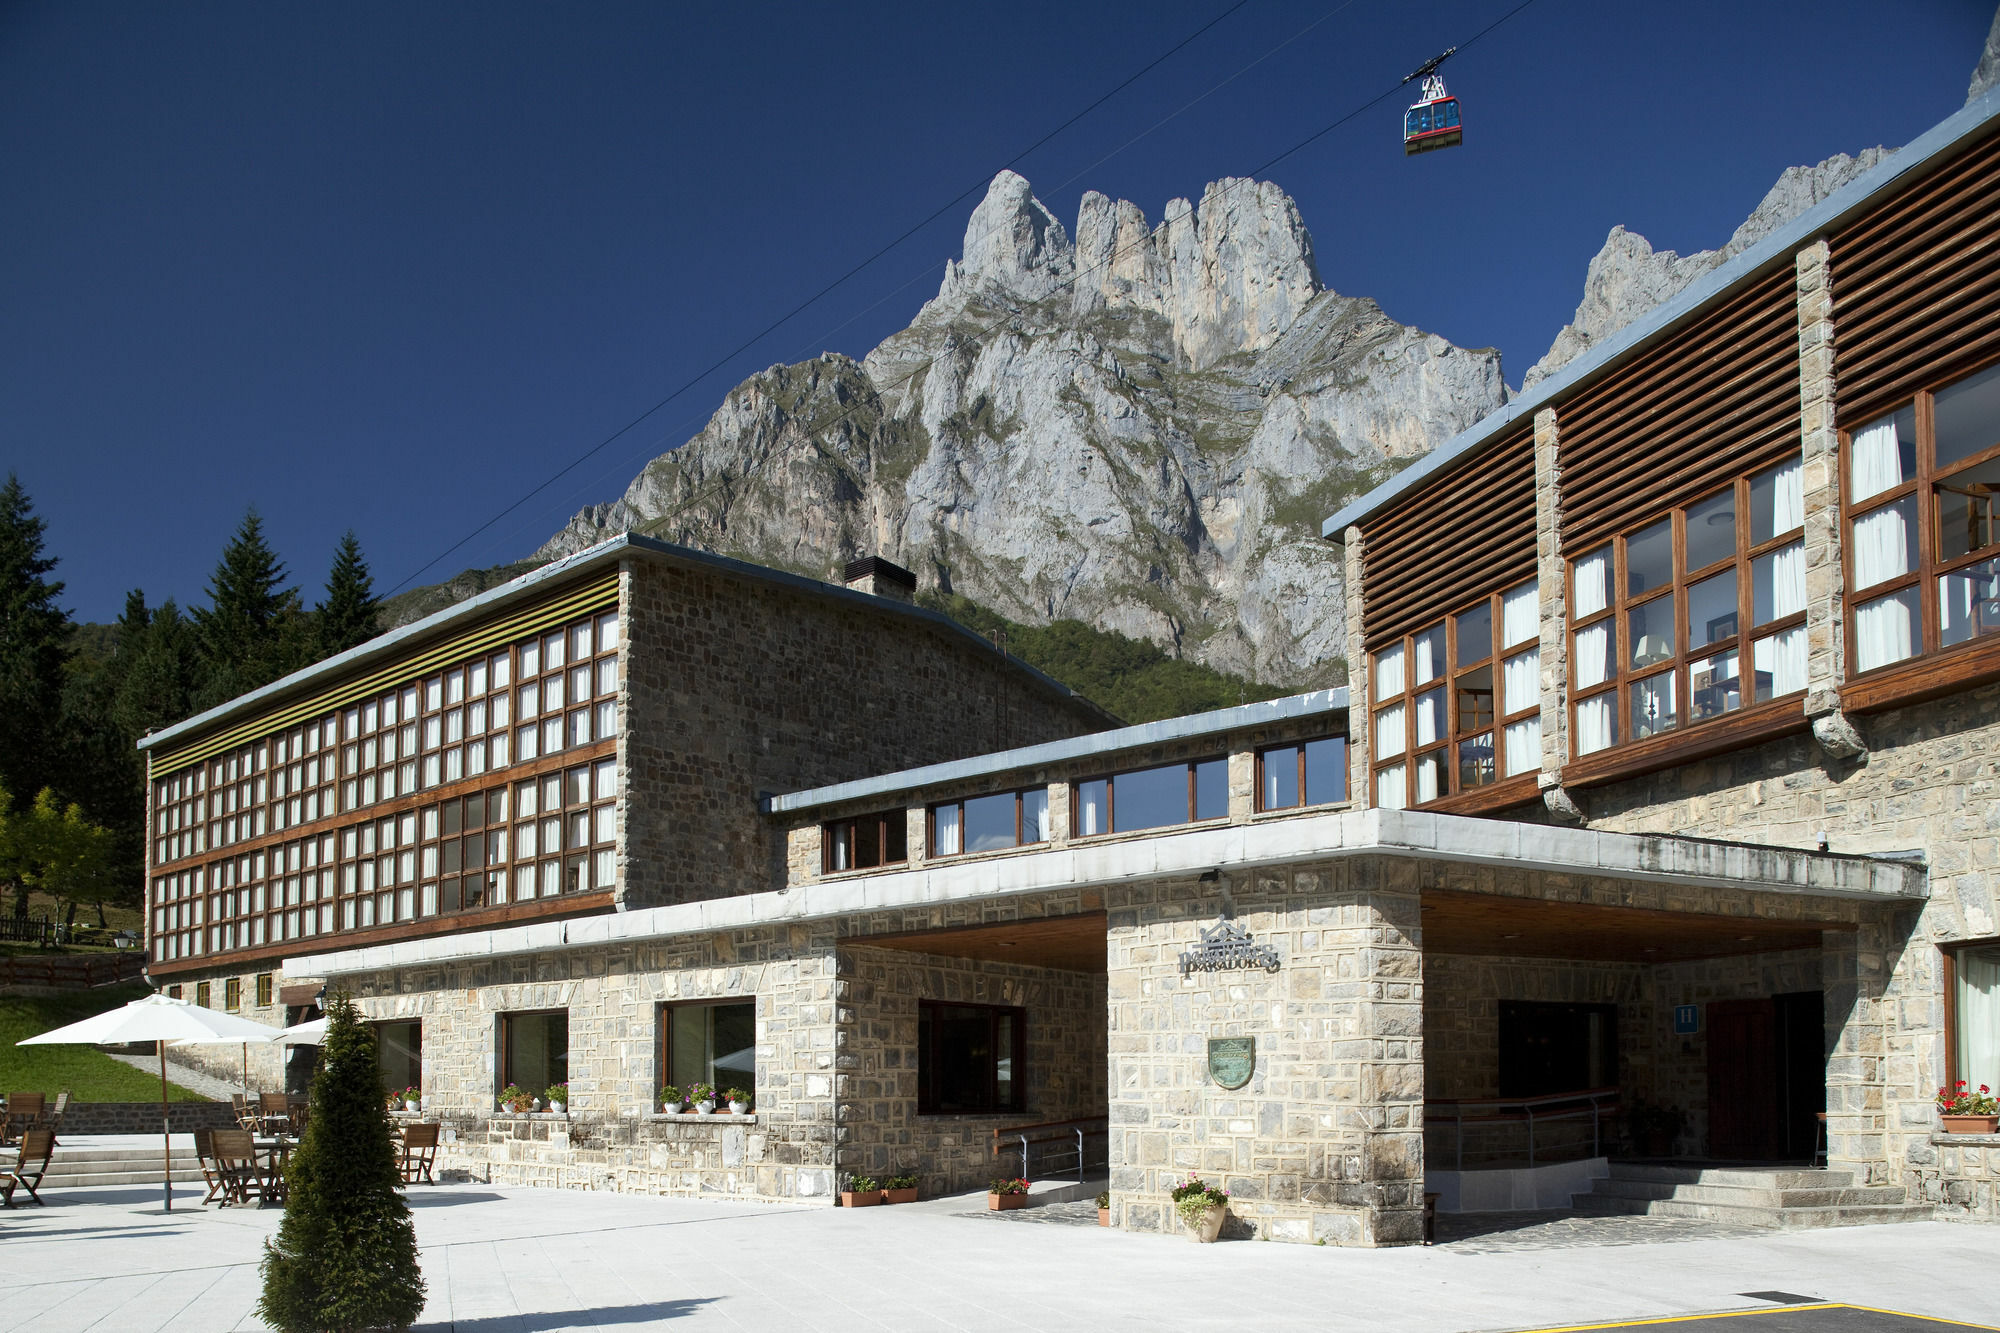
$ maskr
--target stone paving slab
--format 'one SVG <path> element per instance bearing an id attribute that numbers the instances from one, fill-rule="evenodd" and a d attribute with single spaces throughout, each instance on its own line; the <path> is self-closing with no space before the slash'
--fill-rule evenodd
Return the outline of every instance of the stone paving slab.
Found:
<path id="1" fill-rule="evenodd" d="M 1587 1215 L 1562 1210 L 1440 1214 L 1436 1223 L 1436 1243 L 1463 1255 L 1716 1240 L 1771 1234 L 1769 1229 L 1703 1220 L 1645 1215 Z"/>
<path id="2" fill-rule="evenodd" d="M 1466 1253 L 1449 1246 L 1377 1251 L 1253 1243 L 1206 1245 L 1078 1225 L 1009 1225 L 904 1206 L 851 1211 L 473 1185 L 412 1190 L 429 1298 L 420 1333 L 535 1333 L 653 1329 L 684 1316 L 721 1330 L 1232 1329 L 1397 1329 L 1399 1333 L 1474 1333 L 1770 1307 L 1741 1293 L 1767 1289 L 1978 1324 L 1989 1314 L 2000 1228 L 1933 1223 L 1625 1245 Z M 263 1330 L 254 1314 L 261 1244 L 281 1219 L 278 1209 L 201 1210 L 198 1189 L 181 1188 L 174 1214 L 163 1215 L 156 1188 L 52 1191 L 48 1208 L 0 1212 L 0 1333 L 150 1333 L 154 1330 Z"/>

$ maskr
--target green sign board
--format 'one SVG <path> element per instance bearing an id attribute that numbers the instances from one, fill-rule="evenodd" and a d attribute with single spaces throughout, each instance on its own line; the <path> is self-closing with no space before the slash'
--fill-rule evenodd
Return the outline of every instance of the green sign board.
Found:
<path id="1" fill-rule="evenodd" d="M 1212 1038 L 1208 1040 L 1208 1068 L 1210 1076 L 1217 1085 L 1227 1089 L 1241 1088 L 1249 1082 L 1255 1070 L 1255 1046 L 1253 1036 Z"/>

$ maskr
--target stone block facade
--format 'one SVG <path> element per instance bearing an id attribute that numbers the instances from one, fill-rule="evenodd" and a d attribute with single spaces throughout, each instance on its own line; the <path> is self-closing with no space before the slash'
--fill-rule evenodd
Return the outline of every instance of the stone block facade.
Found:
<path id="1" fill-rule="evenodd" d="M 1235 1233 L 1269 1239 L 1349 1245 L 1411 1244 L 1420 1238 L 1422 1193 L 1422 976 L 1416 884 L 1394 863 L 1356 860 L 1227 877 L 1236 923 L 1281 955 L 1280 969 L 1181 973 L 1178 959 L 1225 908 L 1217 885 L 1173 881 L 1108 889 L 1111 1185 L 1115 1223 L 1132 1231 L 1177 1232 L 1169 1190 L 1190 1172 L 1230 1189 Z M 1207 1041 L 1213 1037 L 1251 1037 L 1257 1065 L 1248 1085 L 1233 1091 L 1219 1087 L 1207 1073 Z"/>
<path id="2" fill-rule="evenodd" d="M 1932 1204 L 1939 1219 L 2000 1222 L 2000 1135 L 1962 1135 L 1937 1133 L 1922 1145 L 1912 1145 L 1905 1156 L 1912 1199 Z"/>

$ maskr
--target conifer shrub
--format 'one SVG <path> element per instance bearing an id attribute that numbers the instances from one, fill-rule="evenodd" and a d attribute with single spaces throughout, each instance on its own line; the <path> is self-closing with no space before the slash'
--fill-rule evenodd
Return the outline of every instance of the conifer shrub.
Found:
<path id="1" fill-rule="evenodd" d="M 406 1329 L 421 1314 L 425 1301 L 413 1220 L 399 1188 L 400 1176 L 379 1082 L 374 1030 L 359 1022 L 353 1003 L 343 995 L 330 998 L 322 1068 L 312 1087 L 310 1116 L 301 1142 L 291 1156 L 287 1174 L 288 1204 L 276 1237 L 266 1241 L 259 1315 L 283 1333 L 345 1333 L 378 1328 Z"/>

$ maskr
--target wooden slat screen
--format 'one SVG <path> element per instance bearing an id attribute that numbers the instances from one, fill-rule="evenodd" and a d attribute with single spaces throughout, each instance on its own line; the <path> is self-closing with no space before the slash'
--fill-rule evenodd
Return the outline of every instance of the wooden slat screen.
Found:
<path id="1" fill-rule="evenodd" d="M 2000 341 L 2000 170 L 2000 137 L 1995 135 L 1830 238 L 1839 416 L 1843 424 L 1859 424 L 1861 419 L 1991 359 Z"/>
<path id="2" fill-rule="evenodd" d="M 1438 477 L 1388 511 L 1363 523 L 1365 591 L 1362 629 L 1368 650 L 1458 610 L 1478 596 L 1513 586 L 1534 576 L 1537 568 L 1533 422 L 1524 420 L 1501 440 L 1449 474 Z"/>
<path id="3" fill-rule="evenodd" d="M 1786 265 L 1750 282 L 1662 342 L 1637 355 L 1557 408 L 1562 466 L 1563 545 L 1567 552 L 1578 553 L 1613 533 L 1635 527 L 1731 479 L 1767 467 L 1800 452 L 1796 280 L 1792 266 Z"/>

